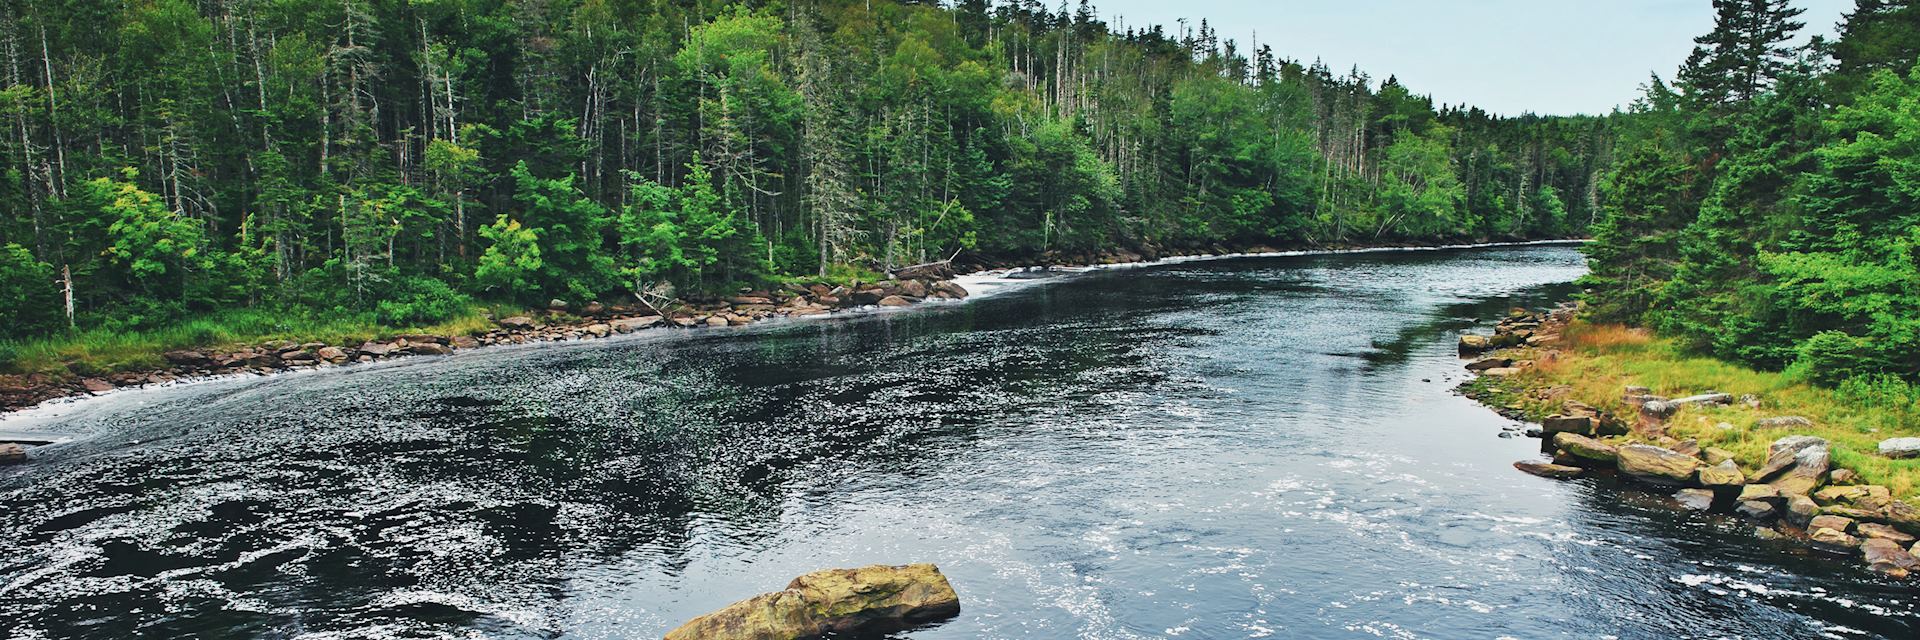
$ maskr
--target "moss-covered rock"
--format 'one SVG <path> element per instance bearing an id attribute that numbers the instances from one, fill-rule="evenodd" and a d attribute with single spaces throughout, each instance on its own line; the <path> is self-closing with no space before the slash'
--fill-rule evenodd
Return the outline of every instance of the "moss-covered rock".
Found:
<path id="1" fill-rule="evenodd" d="M 958 615 L 960 607 L 958 596 L 939 569 L 930 563 L 899 566 L 877 565 L 854 569 L 829 569 L 796 577 L 783 591 L 759 595 L 690 621 L 666 635 L 666 640 L 796 640 L 834 634 L 866 634 L 897 630 Z"/>

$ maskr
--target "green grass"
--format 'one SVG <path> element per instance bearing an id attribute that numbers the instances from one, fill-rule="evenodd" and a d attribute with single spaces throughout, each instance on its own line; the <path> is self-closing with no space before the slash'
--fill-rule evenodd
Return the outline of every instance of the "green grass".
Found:
<path id="1" fill-rule="evenodd" d="M 1831 442 L 1834 465 L 1858 472 L 1863 483 L 1887 486 L 1897 497 L 1910 498 L 1920 491 L 1920 459 L 1894 460 L 1878 456 L 1877 445 L 1884 438 L 1920 435 L 1920 404 L 1861 400 L 1834 390 L 1814 386 L 1786 374 L 1758 371 L 1723 361 L 1684 353 L 1670 341 L 1618 326 L 1577 323 L 1566 331 L 1566 340 L 1557 358 L 1549 359 L 1543 349 L 1525 349 L 1512 357 L 1537 359 L 1539 365 L 1510 380 L 1477 380 L 1468 390 L 1484 389 L 1500 398 L 1520 396 L 1522 389 L 1531 392 L 1523 403 L 1530 417 L 1554 412 L 1560 403 L 1549 396 L 1577 400 L 1629 419 L 1636 414 L 1622 399 L 1625 385 L 1646 386 L 1656 395 L 1677 397 L 1710 391 L 1757 396 L 1762 402 L 1757 409 L 1738 403 L 1731 406 L 1682 410 L 1667 420 L 1667 433 L 1674 438 L 1696 438 L 1703 447 L 1718 447 L 1731 452 L 1749 474 L 1764 462 L 1769 444 L 1783 436 L 1797 434 L 1817 435 Z M 1810 419 L 1814 426 L 1801 428 L 1759 428 L 1754 422 L 1773 416 L 1800 416 Z"/>
<path id="2" fill-rule="evenodd" d="M 335 314 L 306 309 L 277 309 L 255 308 L 224 310 L 160 328 L 134 331 L 92 329 L 31 339 L 0 341 L 0 369 L 17 374 L 39 373 L 63 378 L 72 375 L 90 376 L 122 371 L 152 370 L 166 366 L 161 354 L 171 350 L 237 348 L 277 340 L 356 346 L 366 340 L 406 333 L 453 335 L 471 334 L 489 329 L 494 325 L 483 315 L 488 308 L 476 304 L 448 321 L 426 326 L 408 327 L 385 326 L 376 322 L 372 313 Z"/>

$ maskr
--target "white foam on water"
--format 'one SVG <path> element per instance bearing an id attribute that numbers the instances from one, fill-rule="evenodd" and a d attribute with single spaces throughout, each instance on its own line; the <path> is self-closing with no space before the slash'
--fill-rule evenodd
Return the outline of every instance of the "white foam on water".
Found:
<path id="1" fill-rule="evenodd" d="M 1589 242 L 1585 240 L 1540 240 L 1536 241 L 1476 243 L 1405 247 L 1383 247 L 1343 249 L 1297 250 L 1251 253 L 1247 252 L 1166 257 L 1158 260 L 1092 265 L 1060 266 L 1033 266 L 986 270 L 957 276 L 951 280 L 969 291 L 968 301 L 1082 273 L 1251 257 L 1286 257 L 1449 250 L 1484 248 L 1560 245 Z M 1032 277 L 1037 273 L 1058 274 L 1054 277 Z"/>

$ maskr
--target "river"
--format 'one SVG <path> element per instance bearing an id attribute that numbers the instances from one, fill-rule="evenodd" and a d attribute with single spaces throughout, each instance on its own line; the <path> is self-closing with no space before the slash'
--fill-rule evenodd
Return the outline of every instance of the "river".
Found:
<path id="1" fill-rule="evenodd" d="M 1537 440 L 1496 437 L 1510 422 L 1451 392 L 1464 379 L 1452 337 L 1513 307 L 1565 298 L 1584 265 L 1574 247 L 1541 246 L 1212 260 L 1036 279 L 967 301 L 841 318 L 480 350 L 436 357 L 118 393 L 10 417 L 0 427 L 80 432 L 79 440 L 36 450 L 36 463 L 0 471 L 0 628 L 15 638 L 655 638 L 684 620 L 823 567 L 934 561 L 949 575 L 964 603 L 958 619 L 905 635 L 914 638 L 1431 638 L 1916 637 L 1920 619 L 1912 588 L 1870 576 L 1857 563 L 1818 560 L 1795 544 L 1763 542 L 1740 520 L 1680 512 L 1662 498 L 1597 481 L 1557 482 L 1517 473 L 1509 463 L 1537 455 Z"/>

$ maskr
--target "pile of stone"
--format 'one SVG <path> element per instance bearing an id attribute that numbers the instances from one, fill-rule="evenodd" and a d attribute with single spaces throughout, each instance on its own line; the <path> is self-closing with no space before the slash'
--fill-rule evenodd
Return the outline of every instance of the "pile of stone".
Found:
<path id="1" fill-rule="evenodd" d="M 1582 419 L 1562 416 L 1549 420 L 1543 450 L 1552 455 L 1552 462 L 1517 462 L 1515 468 L 1547 478 L 1568 479 L 1599 472 L 1613 472 L 1624 480 L 1650 488 L 1675 492 L 1677 503 L 1689 509 L 1735 513 L 1759 523 L 1767 537 L 1800 538 L 1819 550 L 1860 556 L 1872 570 L 1900 578 L 1919 570 L 1920 507 L 1894 498 L 1885 486 L 1856 484 L 1859 476 L 1849 470 L 1832 468 L 1830 443 L 1810 435 L 1785 435 L 1772 442 L 1766 462 L 1757 469 L 1742 468 L 1731 452 L 1638 429 L 1624 439 L 1597 426 L 1612 421 L 1605 417 Z M 1776 423 L 1800 424 L 1804 417 Z M 1718 399 L 1680 403 L 1682 407 Z"/>
<path id="2" fill-rule="evenodd" d="M 1514 462 L 1516 469 L 1538 476 L 1564 480 L 1605 473 L 1644 487 L 1672 493 L 1679 506 L 1695 510 L 1731 513 L 1755 521 L 1764 537 L 1802 540 L 1816 549 L 1860 557 L 1873 571 L 1901 578 L 1920 571 L 1920 506 L 1893 498 L 1887 487 L 1859 484 L 1857 473 L 1832 467 L 1831 445 L 1822 438 L 1791 433 L 1814 425 L 1802 416 L 1774 416 L 1755 420 L 1754 429 L 1779 434 L 1770 445 L 1767 460 L 1757 468 L 1743 468 L 1731 452 L 1667 436 L 1666 423 L 1683 410 L 1736 405 L 1759 409 L 1760 398 L 1708 391 L 1672 398 L 1655 395 L 1646 387 L 1630 386 L 1623 389 L 1624 418 L 1572 400 L 1560 400 L 1559 410 L 1525 433 L 1543 438 L 1542 449 L 1552 460 Z M 1572 318 L 1574 307 L 1565 305 L 1545 314 L 1516 309 L 1498 323 L 1492 336 L 1463 335 L 1459 343 L 1460 355 L 1473 358 L 1465 367 L 1482 375 L 1510 376 L 1557 357 L 1561 331 Z M 1920 457 L 1920 438 L 1892 438 L 1879 443 L 1879 453 L 1888 458 Z M 1551 389 L 1534 391 L 1535 400 L 1550 401 L 1565 394 Z M 1522 405 L 1496 408 L 1509 417 L 1524 418 Z"/>

